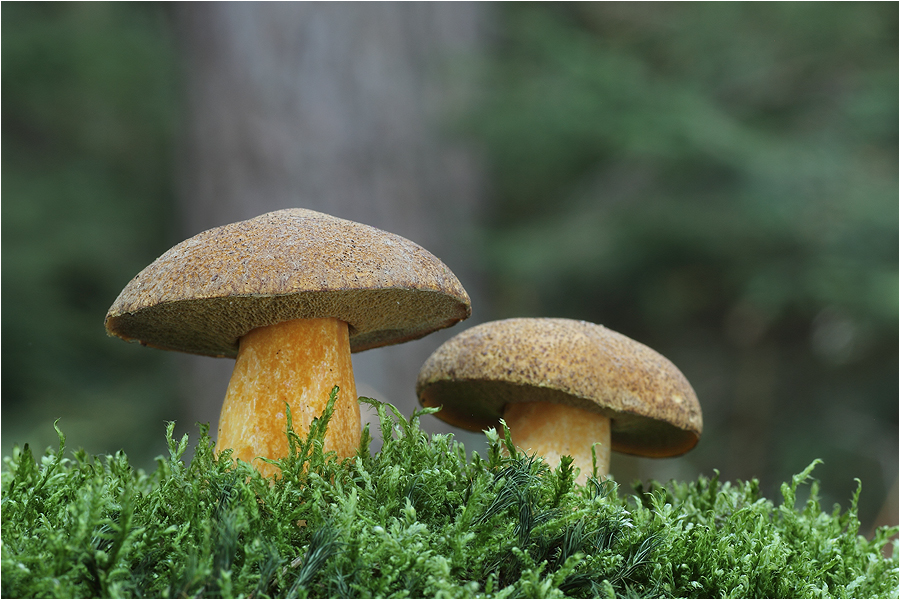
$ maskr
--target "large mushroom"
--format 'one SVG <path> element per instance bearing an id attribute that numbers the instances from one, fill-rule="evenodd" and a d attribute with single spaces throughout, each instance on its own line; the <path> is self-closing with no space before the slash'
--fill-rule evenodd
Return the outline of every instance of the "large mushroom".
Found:
<path id="1" fill-rule="evenodd" d="M 290 406 L 294 430 L 303 435 L 312 419 L 322 413 L 334 385 L 341 388 L 324 446 L 345 458 L 356 451 L 361 435 L 359 406 L 356 395 L 350 353 L 416 339 L 469 317 L 471 309 L 469 297 L 453 273 L 436 257 L 408 239 L 368 226 L 305 209 L 286 209 L 206 231 L 176 245 L 139 273 L 124 289 L 108 311 L 105 323 L 109 334 L 157 348 L 218 357 L 237 358 L 219 419 L 216 451 L 232 448 L 235 457 L 249 462 L 258 457 L 279 458 L 287 454 L 285 403 Z M 255 467 L 266 475 L 276 472 L 275 468 L 258 460 Z"/>
<path id="2" fill-rule="evenodd" d="M 650 348 L 600 325 L 567 319 L 521 318 L 485 323 L 468 329 L 448 340 L 427 359 L 420 372 L 416 388 L 421 404 L 427 407 L 443 407 L 436 415 L 452 425 L 474 431 L 497 427 L 502 417 L 516 446 L 544 457 L 554 467 L 562 455 L 570 455 L 581 472 L 579 481 L 584 482 L 593 469 L 593 447 L 596 454 L 598 475 L 608 475 L 610 450 L 647 457 L 668 457 L 682 454 L 696 446 L 702 431 L 702 413 L 694 391 L 682 373 L 667 359 Z"/>

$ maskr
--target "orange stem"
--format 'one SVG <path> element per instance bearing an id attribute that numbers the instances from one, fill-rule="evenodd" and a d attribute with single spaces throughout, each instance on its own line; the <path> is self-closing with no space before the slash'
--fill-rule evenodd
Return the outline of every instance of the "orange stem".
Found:
<path id="1" fill-rule="evenodd" d="M 551 468 L 556 468 L 562 455 L 573 456 L 573 465 L 581 470 L 576 482 L 584 483 L 593 471 L 592 447 L 596 442 L 597 476 L 608 476 L 610 457 L 610 419 L 602 414 L 560 404 L 541 402 L 509 403 L 505 408 L 503 418 L 509 428 L 512 441 L 519 449 L 542 456 Z"/>
<path id="2" fill-rule="evenodd" d="M 303 439 L 308 434 L 310 421 L 323 413 L 333 387 L 337 385 L 340 389 L 333 416 L 328 426 L 324 446 L 325 452 L 335 450 L 341 458 L 351 456 L 357 451 L 361 432 L 360 413 L 353 376 L 347 323 L 333 318 L 294 320 L 255 329 L 241 338 L 239 351 L 223 405 L 219 421 L 216 452 L 231 447 L 234 457 L 251 463 L 265 476 L 277 473 L 277 468 L 255 458 L 262 457 L 274 459 L 287 456 L 289 449 L 286 434 L 285 404 L 290 406 L 293 430 Z"/>

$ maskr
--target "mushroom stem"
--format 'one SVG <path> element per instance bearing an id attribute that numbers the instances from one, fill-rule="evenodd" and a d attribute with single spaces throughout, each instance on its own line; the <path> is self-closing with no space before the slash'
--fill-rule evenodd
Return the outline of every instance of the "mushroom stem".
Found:
<path id="1" fill-rule="evenodd" d="M 219 419 L 216 453 L 231 447 L 234 457 L 249 462 L 259 457 L 275 459 L 287 456 L 289 449 L 286 434 L 285 403 L 290 406 L 293 430 L 303 439 L 308 434 L 310 422 L 324 411 L 332 389 L 336 384 L 340 389 L 334 412 L 326 433 L 324 444 L 325 451 L 335 450 L 341 457 L 351 456 L 357 450 L 361 433 L 360 413 L 353 374 L 347 323 L 333 318 L 291 320 L 252 330 L 240 339 L 239 351 Z M 257 460 L 254 465 L 265 477 L 277 473 L 277 467 Z"/>
<path id="2" fill-rule="evenodd" d="M 507 403 L 503 418 L 509 428 L 513 443 L 519 448 L 542 456 L 551 468 L 555 468 L 563 455 L 572 456 L 574 466 L 579 468 L 581 472 L 575 480 L 579 483 L 585 483 L 593 471 L 592 447 L 596 442 L 597 476 L 605 476 L 609 473 L 610 451 L 610 419 L 602 414 L 560 404 L 544 402 Z"/>

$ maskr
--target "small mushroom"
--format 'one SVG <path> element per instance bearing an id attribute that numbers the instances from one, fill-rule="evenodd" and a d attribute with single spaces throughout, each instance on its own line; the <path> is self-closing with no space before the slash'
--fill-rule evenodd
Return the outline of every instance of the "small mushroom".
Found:
<path id="1" fill-rule="evenodd" d="M 232 448 L 235 457 L 249 462 L 258 457 L 279 458 L 287 455 L 285 402 L 290 406 L 294 430 L 304 436 L 312 419 L 322 413 L 334 385 L 341 388 L 324 446 L 345 458 L 356 451 L 361 435 L 359 406 L 355 390 L 350 353 L 416 339 L 467 318 L 471 313 L 470 298 L 452 272 L 437 258 L 413 242 L 369 226 L 304 209 L 286 209 L 206 231 L 176 245 L 139 273 L 124 289 L 108 311 L 105 323 L 108 334 L 157 348 L 218 357 L 237 358 L 219 420 L 216 450 Z M 265 476 L 276 472 L 275 468 L 260 461 L 255 465 Z"/>
<path id="2" fill-rule="evenodd" d="M 419 374 L 416 390 L 422 406 L 443 408 L 436 416 L 455 426 L 474 431 L 497 427 L 501 418 L 506 422 L 515 446 L 542 456 L 553 467 L 562 455 L 570 455 L 581 472 L 578 481 L 585 482 L 593 467 L 592 447 L 596 445 L 598 475 L 608 475 L 610 450 L 648 457 L 667 457 L 683 454 L 696 446 L 702 431 L 702 414 L 696 395 L 686 378 L 669 360 L 648 347 L 598 324 L 566 319 L 520 318 L 485 323 L 468 329 L 448 340 L 427 359 Z"/>

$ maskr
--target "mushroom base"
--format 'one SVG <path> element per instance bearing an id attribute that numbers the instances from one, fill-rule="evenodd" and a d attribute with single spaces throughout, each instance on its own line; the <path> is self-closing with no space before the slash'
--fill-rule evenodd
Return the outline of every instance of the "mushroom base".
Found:
<path id="1" fill-rule="evenodd" d="M 575 466 L 581 471 L 576 479 L 577 483 L 585 483 L 593 471 L 592 445 L 596 444 L 597 476 L 605 476 L 609 473 L 610 451 L 610 419 L 601 414 L 559 404 L 539 402 L 508 403 L 502 416 L 509 429 L 513 443 L 522 450 L 542 456 L 550 467 L 554 468 L 559 464 L 561 455 L 573 456 Z"/>
<path id="2" fill-rule="evenodd" d="M 241 339 L 239 351 L 223 405 L 219 421 L 216 451 L 232 448 L 234 457 L 251 463 L 265 476 L 276 474 L 279 470 L 274 466 L 255 458 L 262 457 L 273 459 L 287 457 L 289 450 L 286 433 L 286 405 L 290 407 L 293 429 L 302 438 L 306 438 L 311 421 L 323 413 L 334 385 L 340 388 L 333 416 L 329 423 L 324 443 L 325 452 L 335 450 L 340 457 L 352 456 L 357 451 L 361 433 L 361 419 L 352 368 L 348 324 L 335 318 L 294 320 L 252 330 Z"/>

